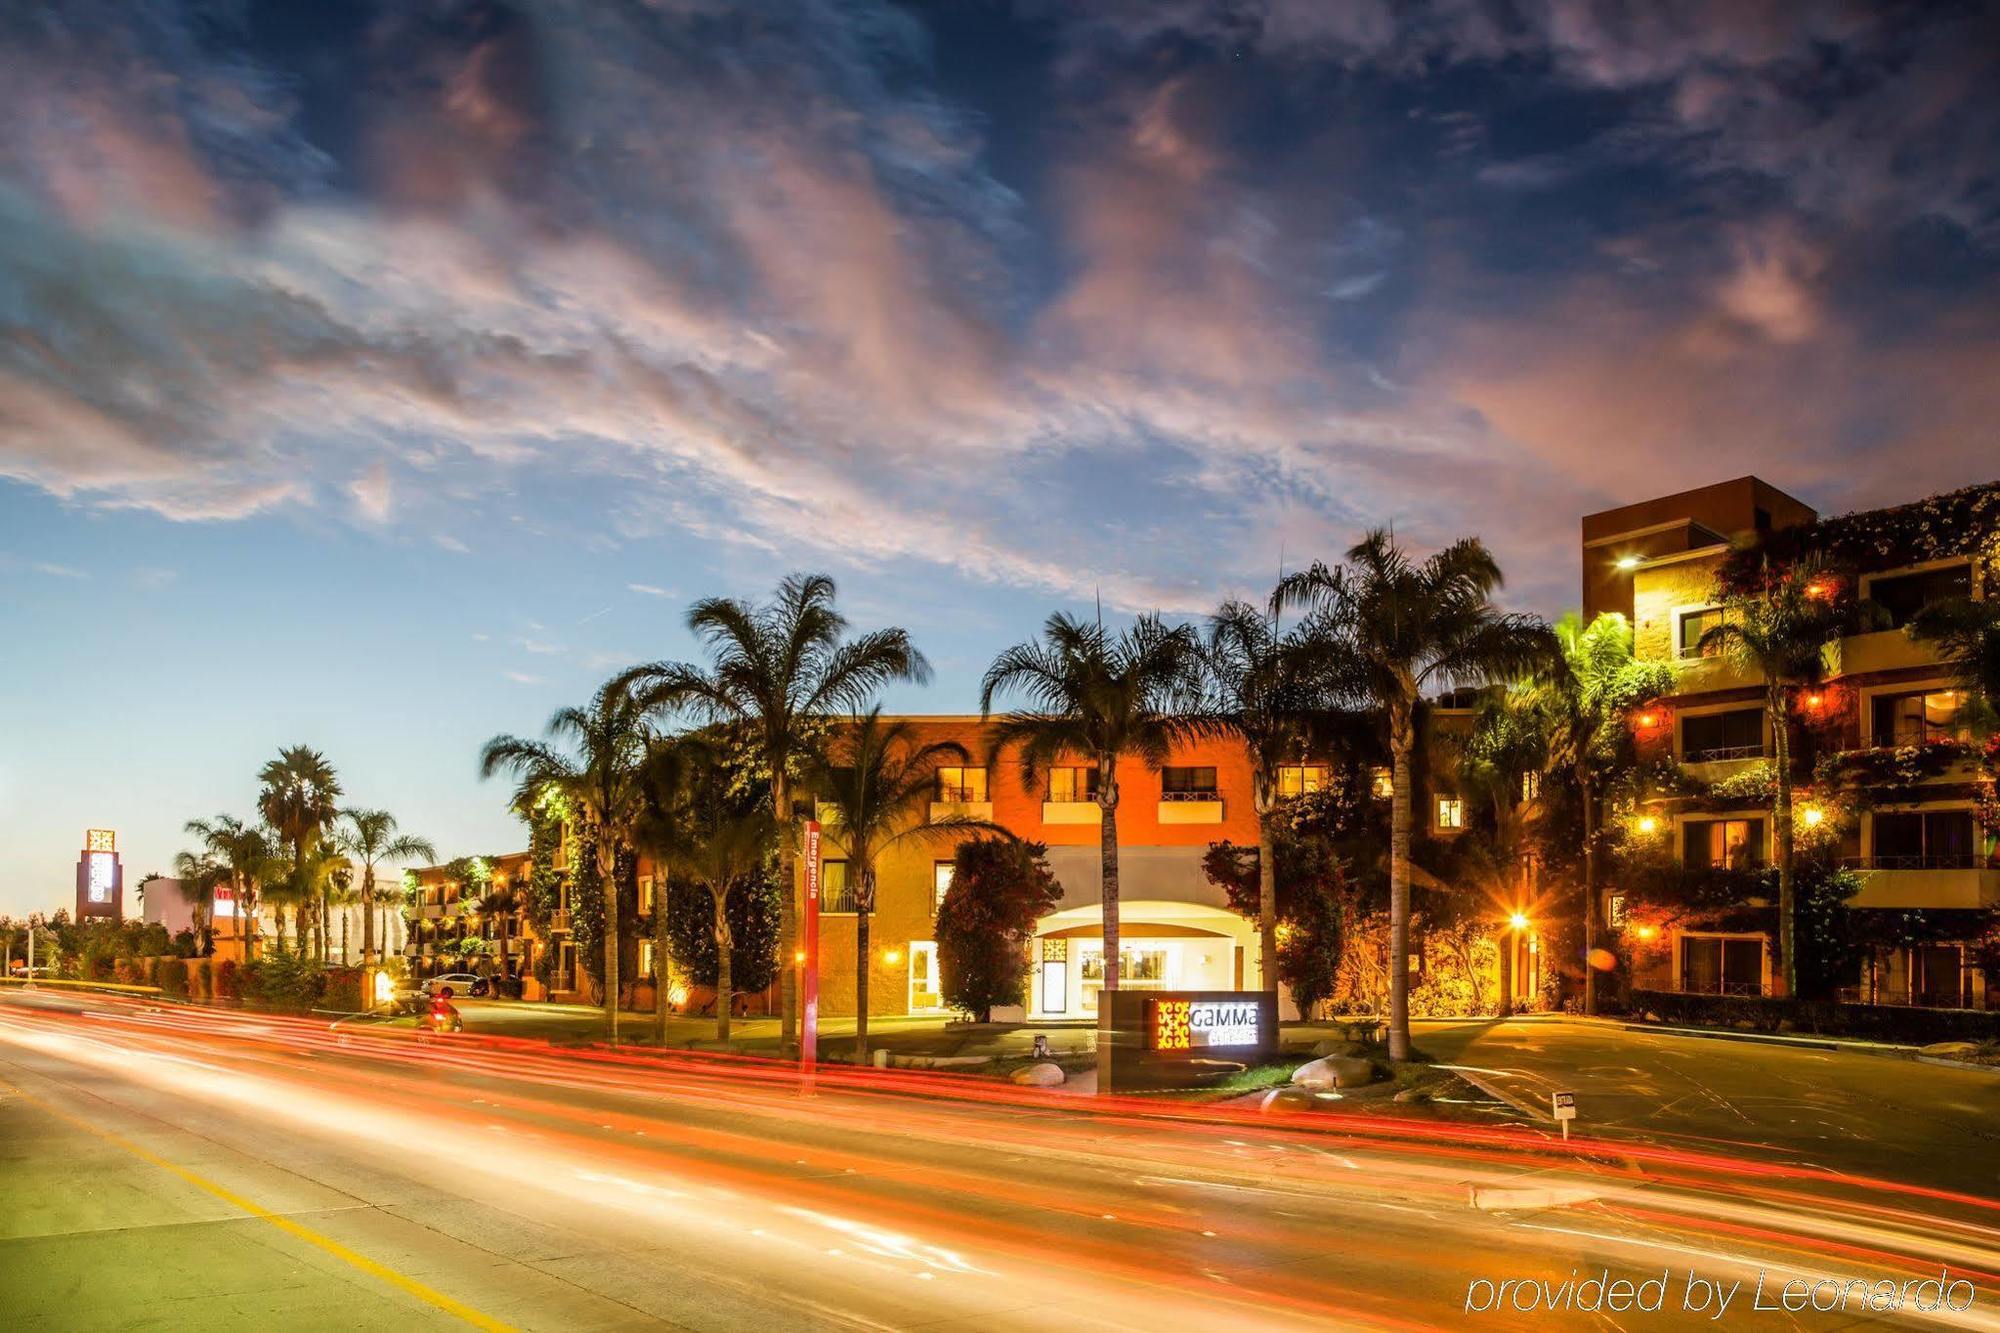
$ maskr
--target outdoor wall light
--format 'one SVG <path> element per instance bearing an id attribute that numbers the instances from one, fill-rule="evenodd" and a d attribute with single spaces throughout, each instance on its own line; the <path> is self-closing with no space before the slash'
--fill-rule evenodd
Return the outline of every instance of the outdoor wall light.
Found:
<path id="1" fill-rule="evenodd" d="M 1614 566 L 1621 571 L 1630 571 L 1636 569 L 1642 562 L 1641 557 L 1634 555 L 1627 555 L 1617 559 Z"/>
<path id="2" fill-rule="evenodd" d="M 1658 820 L 1654 816 L 1649 815 L 1641 817 L 1638 821 L 1638 829 L 1641 834 L 1651 835 L 1658 830 Z"/>
<path id="3" fill-rule="evenodd" d="M 886 964 L 893 965 L 901 963 L 903 955 L 901 949 L 891 948 L 883 951 L 883 959 Z"/>
<path id="4" fill-rule="evenodd" d="M 1649 941 L 1655 938 L 1658 933 L 1657 928 L 1650 925 L 1642 925 L 1637 928 L 1637 935 L 1640 940 Z"/>
<path id="5" fill-rule="evenodd" d="M 1814 806 L 1807 806 L 1801 812 L 1801 818 L 1806 827 L 1811 828 L 1817 827 L 1824 821 L 1825 813 L 1821 808 Z"/>
<path id="6" fill-rule="evenodd" d="M 1528 928 L 1529 920 L 1523 913 L 1515 912 L 1510 916 L 1509 921 L 1512 928 L 1518 931 Z"/>

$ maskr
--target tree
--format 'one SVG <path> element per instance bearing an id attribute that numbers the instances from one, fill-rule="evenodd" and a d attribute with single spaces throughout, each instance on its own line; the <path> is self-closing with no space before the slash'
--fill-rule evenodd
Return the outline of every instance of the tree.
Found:
<path id="1" fill-rule="evenodd" d="M 1825 647 L 1841 630 L 1840 584 L 1817 560 L 1809 559 L 1777 569 L 1764 562 L 1750 587 L 1728 591 L 1723 600 L 1723 620 L 1703 633 L 1697 648 L 1704 653 L 1724 653 L 1744 669 L 1758 672 L 1764 683 L 1766 719 L 1772 735 L 1774 787 L 1773 830 L 1778 860 L 1779 944 L 1787 995 L 1798 996 L 1798 981 L 1790 724 L 1792 690 L 1819 683 L 1825 672 Z"/>
<path id="2" fill-rule="evenodd" d="M 1987 600 L 1953 599 L 1922 607 L 1908 627 L 1911 638 L 1936 645 L 1942 657 L 1953 666 L 1957 684 L 1982 702 L 1988 727 L 2000 720 L 2000 601 L 1992 590 L 2000 571 L 1989 576 Z"/>
<path id="3" fill-rule="evenodd" d="M 1582 822 L 1582 915 L 1584 948 L 1583 995 L 1585 1013 L 1594 1015 L 1597 1009 L 1595 953 L 1596 946 L 1599 812 L 1605 791 L 1619 770 L 1629 768 L 1635 759 L 1627 719 L 1634 710 L 1674 690 L 1673 670 L 1663 662 L 1642 662 L 1635 657 L 1633 632 L 1627 617 L 1615 612 L 1600 613 L 1586 627 L 1577 613 L 1566 614 L 1553 626 L 1559 653 L 1556 668 L 1533 690 L 1532 699 L 1546 720 L 1550 761 L 1575 783 Z"/>
<path id="4" fill-rule="evenodd" d="M 373 962 L 375 952 L 374 911 L 377 864 L 386 859 L 436 861 L 437 853 L 432 843 L 419 836 L 399 832 L 397 819 L 387 810 L 349 809 L 339 812 L 342 823 L 335 836 L 336 846 L 361 867 L 359 895 L 363 910 L 362 964 Z"/>
<path id="5" fill-rule="evenodd" d="M 506 735 L 493 737 L 483 749 L 480 764 L 482 780 L 504 770 L 511 772 L 524 784 L 557 790 L 582 822 L 593 851 L 594 869 L 603 894 L 604 992 L 609 1040 L 615 1046 L 618 1036 L 620 919 L 618 901 L 618 855 L 629 845 L 634 824 L 642 811 L 641 771 L 651 737 L 642 706 L 620 679 L 601 685 L 588 706 L 559 708 L 546 727 L 547 742 Z"/>
<path id="6" fill-rule="evenodd" d="M 1199 736 L 1200 642 L 1186 626 L 1169 627 L 1156 616 L 1143 616 L 1114 639 L 1100 623 L 1084 622 L 1058 611 L 1046 620 L 1041 638 L 1003 650 L 984 674 L 981 693 L 981 719 L 989 718 L 995 698 L 1013 693 L 1028 706 L 1000 717 L 992 732 L 993 751 L 1017 746 L 1023 791 L 1032 790 L 1040 773 L 1062 758 L 1087 758 L 1094 763 L 1097 777 L 1094 798 L 1100 810 L 1100 862 L 1105 992 L 1117 991 L 1120 970 L 1118 805 L 1120 796 L 1116 764 L 1125 757 L 1136 757 L 1156 771 L 1164 766 L 1177 746 Z"/>
<path id="7" fill-rule="evenodd" d="M 191 909 L 195 934 L 200 942 L 202 956 L 213 954 L 213 911 L 218 888 L 229 880 L 229 871 L 208 853 L 182 851 L 176 855 L 174 863 L 178 892 Z"/>
<path id="8" fill-rule="evenodd" d="M 697 602 L 688 613 L 687 626 L 709 651 L 710 665 L 660 662 L 634 668 L 623 676 L 648 710 L 691 714 L 708 723 L 743 727 L 751 733 L 770 783 L 771 810 L 778 844 L 781 902 L 780 953 L 790 959 L 796 949 L 798 884 L 795 867 L 793 782 L 819 728 L 827 717 L 864 708 L 881 688 L 896 681 L 927 682 L 930 668 L 902 628 L 887 628 L 847 638 L 847 621 L 835 609 L 836 584 L 826 575 L 795 573 L 782 580 L 772 601 L 758 606 L 738 599 L 710 598 Z M 781 1042 L 788 1050 L 794 1041 L 797 1018 L 796 969 L 781 970 Z"/>
<path id="9" fill-rule="evenodd" d="M 1008 838 L 982 838 L 960 844 L 955 855 L 951 882 L 938 909 L 936 933 L 942 995 L 953 1008 L 987 1022 L 993 1006 L 1020 1002 L 1031 965 L 1028 952 L 1039 919 L 1056 908 L 1063 892 L 1046 863 L 1045 845 Z"/>
<path id="10" fill-rule="evenodd" d="M 282 748 L 277 758 L 266 763 L 258 775 L 262 786 L 258 801 L 259 812 L 290 852 L 292 883 L 288 891 L 300 916 L 300 941 L 304 947 L 306 919 L 315 907 L 313 887 L 307 884 L 307 857 L 332 826 L 338 814 L 338 798 L 343 793 L 334 770 L 324 756 L 305 745 Z"/>
<path id="11" fill-rule="evenodd" d="M 1462 539 L 1415 563 L 1384 530 L 1377 529 L 1347 552 L 1347 565 L 1333 570 L 1321 564 L 1283 580 L 1273 597 L 1273 610 L 1303 605 L 1319 644 L 1320 665 L 1328 695 L 1365 699 L 1381 710 L 1386 720 L 1392 764 L 1390 911 L 1390 1058 L 1408 1060 L 1412 764 L 1417 740 L 1417 712 L 1427 692 L 1516 679 L 1543 670 L 1556 653 L 1548 627 L 1536 617 L 1499 611 L 1491 599 L 1503 580 L 1497 563 L 1478 539 Z"/>
<path id="12" fill-rule="evenodd" d="M 1273 818 L 1279 802 L 1279 766 L 1304 759 L 1316 707 L 1322 703 L 1313 636 L 1304 632 L 1280 633 L 1276 618 L 1241 601 L 1229 601 L 1211 616 L 1202 658 L 1208 691 L 1201 710 L 1216 728 L 1239 736 L 1249 751 L 1254 802 L 1259 824 L 1258 912 L 1261 952 L 1260 974 L 1264 988 L 1275 994 L 1279 983 L 1277 858 L 1273 844 Z"/>
<path id="13" fill-rule="evenodd" d="M 845 853 L 856 918 L 856 1065 L 867 1063 L 871 959 L 870 922 L 875 903 L 877 865 L 881 855 L 906 842 L 944 839 L 973 831 L 999 831 L 991 823 L 958 815 L 930 820 L 928 807 L 936 794 L 938 766 L 949 762 L 966 763 L 971 755 L 957 741 L 920 742 L 912 724 L 906 720 L 883 721 L 879 705 L 854 718 L 828 753 L 816 756 L 808 771 L 809 781 L 827 810 L 827 839 Z"/>
<path id="14" fill-rule="evenodd" d="M 264 830 L 223 813 L 210 820 L 189 820 L 183 830 L 201 840 L 209 856 L 226 871 L 245 947 L 245 962 L 254 957 L 262 887 L 283 872 L 274 852 L 271 836 Z"/>
<path id="15" fill-rule="evenodd" d="M 707 890 L 712 904 L 711 929 L 715 947 L 716 1040 L 729 1041 L 734 993 L 731 894 L 746 887 L 755 879 L 768 853 L 774 824 L 767 810 L 755 809 L 725 814 L 702 823 L 660 830 L 661 840 L 651 846 L 675 875 Z M 665 901 L 656 900 L 655 912 L 665 912 Z M 659 1021 L 663 1033 L 665 1021 L 663 1001 Z"/>

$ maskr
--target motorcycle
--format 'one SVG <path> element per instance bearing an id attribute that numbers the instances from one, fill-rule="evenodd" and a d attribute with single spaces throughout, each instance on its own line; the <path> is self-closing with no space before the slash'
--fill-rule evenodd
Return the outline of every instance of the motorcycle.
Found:
<path id="1" fill-rule="evenodd" d="M 449 986 L 441 987 L 431 998 L 427 1008 L 418 1021 L 419 1030 L 435 1034 L 458 1033 L 464 1031 L 461 1013 L 450 1003 L 453 992 Z"/>

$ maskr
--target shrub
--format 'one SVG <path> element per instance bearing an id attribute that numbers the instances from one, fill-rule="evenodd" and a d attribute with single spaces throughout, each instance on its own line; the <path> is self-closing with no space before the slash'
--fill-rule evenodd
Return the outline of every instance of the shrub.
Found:
<path id="1" fill-rule="evenodd" d="M 187 998 L 189 993 L 189 968 L 187 962 L 177 957 L 161 960 L 157 970 L 157 983 L 168 997 Z"/>
<path id="2" fill-rule="evenodd" d="M 332 967 L 325 970 L 319 1003 L 320 1007 L 348 1013 L 358 1013 L 366 1008 L 364 991 L 366 979 L 365 971 L 358 967 Z"/>
<path id="3" fill-rule="evenodd" d="M 210 959 L 193 959 L 184 964 L 187 977 L 189 998 L 197 1002 L 207 1002 L 213 998 L 214 961 Z"/>
<path id="4" fill-rule="evenodd" d="M 732 990 L 750 995 L 764 990 L 776 979 L 779 912 L 779 899 L 775 882 L 761 873 L 754 881 L 737 885 L 730 894 L 726 908 L 732 939 L 731 958 Z M 716 984 L 718 967 L 712 894 L 704 887 L 676 880 L 666 893 L 669 955 L 679 973 L 693 986 L 713 988 Z"/>
<path id="5" fill-rule="evenodd" d="M 245 1000 L 264 1008 L 287 1012 L 304 1012 L 317 1006 L 324 996 L 327 983 L 326 971 L 309 955 L 281 948 L 264 958 L 243 966 L 239 972 L 241 991 Z"/>
<path id="6" fill-rule="evenodd" d="M 144 974 L 140 960 L 129 959 L 121 957 L 113 961 L 113 978 L 118 984 L 129 985 L 141 984 L 144 980 Z"/>
<path id="7" fill-rule="evenodd" d="M 981 839 L 962 844 L 957 850 L 951 884 L 938 910 L 936 932 L 942 993 L 952 1007 L 986 1020 L 993 1006 L 1018 1003 L 1025 991 L 1030 963 L 1028 949 L 1038 919 L 1055 908 L 1062 891 L 1046 863 L 1044 844 L 998 839 Z"/>
<path id="8" fill-rule="evenodd" d="M 241 981 L 241 968 L 235 959 L 225 959 L 214 965 L 211 980 L 211 990 L 212 998 L 219 1001 L 233 1002 L 240 1001 L 242 996 Z"/>

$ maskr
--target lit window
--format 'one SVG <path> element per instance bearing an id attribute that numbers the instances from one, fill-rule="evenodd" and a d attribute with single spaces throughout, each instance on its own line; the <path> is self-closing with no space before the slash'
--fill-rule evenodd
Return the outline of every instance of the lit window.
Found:
<path id="1" fill-rule="evenodd" d="M 654 876 L 643 876 L 638 879 L 637 886 L 638 911 L 642 913 L 650 912 L 653 908 L 655 890 L 654 885 Z"/>
<path id="2" fill-rule="evenodd" d="M 1530 802 L 1537 800 L 1540 795 L 1542 774 L 1536 771 L 1531 770 L 1522 773 L 1521 800 Z"/>
<path id="3" fill-rule="evenodd" d="M 1947 689 L 1878 696 L 1873 699 L 1874 744 L 1898 747 L 1970 739 L 1970 728 L 1962 710 L 1964 699 L 1961 691 Z"/>
<path id="4" fill-rule="evenodd" d="M 1049 773 L 1048 800 L 1052 803 L 1069 803 L 1093 801 L 1097 798 L 1098 776 L 1095 766 L 1065 766 L 1052 768 Z"/>
<path id="5" fill-rule="evenodd" d="M 1744 819 L 1690 820 L 1682 824 L 1683 860 L 1689 866 L 1713 869 L 1752 869 L 1764 863 L 1764 821 L 1760 818 Z"/>
<path id="6" fill-rule="evenodd" d="M 857 910 L 852 886 L 849 881 L 848 864 L 845 860 L 826 860 L 822 862 L 821 901 L 820 911 L 824 914 L 854 914 Z"/>
<path id="7" fill-rule="evenodd" d="M 1437 803 L 1437 827 L 1442 830 L 1455 830 L 1464 828 L 1464 803 L 1460 797 L 1439 797 Z"/>
<path id="8" fill-rule="evenodd" d="M 1393 771 L 1387 767 L 1378 766 L 1372 769 L 1371 776 L 1373 795 L 1379 799 L 1392 799 L 1394 792 Z"/>
<path id="9" fill-rule="evenodd" d="M 1311 764 L 1281 765 L 1277 771 L 1277 794 L 1281 800 L 1319 792 L 1326 787 L 1329 779 L 1329 769 L 1327 765 Z"/>
<path id="10" fill-rule="evenodd" d="M 1712 644 L 1705 649 L 1701 645 L 1702 639 L 1709 631 L 1724 622 L 1725 615 L 1721 607 L 1711 607 L 1682 613 L 1679 619 L 1678 655 L 1683 658 L 1714 657 L 1720 652 L 1719 646 Z"/>
<path id="11" fill-rule="evenodd" d="M 939 861 L 934 863 L 934 892 L 933 913 L 940 909 L 946 894 L 953 882 L 955 863 L 951 861 Z"/>
<path id="12" fill-rule="evenodd" d="M 937 769 L 937 800 L 942 803 L 975 803 L 988 801 L 988 775 L 985 767 L 947 766 Z"/>

